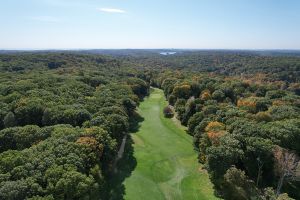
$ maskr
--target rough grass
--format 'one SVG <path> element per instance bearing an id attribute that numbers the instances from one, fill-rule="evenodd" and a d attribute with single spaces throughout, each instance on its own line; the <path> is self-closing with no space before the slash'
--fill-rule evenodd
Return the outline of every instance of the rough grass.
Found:
<path id="1" fill-rule="evenodd" d="M 137 163 L 136 167 L 130 176 L 126 178 L 124 183 L 125 187 L 125 199 L 132 200 L 157 200 L 164 199 L 173 200 L 182 199 L 187 200 L 191 199 L 200 200 L 206 200 L 217 199 L 214 194 L 212 185 L 205 170 L 198 170 L 202 168 L 197 161 L 197 154 L 193 149 L 191 136 L 186 134 L 183 127 L 180 127 L 171 119 L 164 118 L 162 110 L 167 103 L 163 95 L 162 91 L 158 89 L 154 89 L 151 94 L 145 101 L 141 103 L 139 112 L 144 119 L 138 132 L 132 134 L 134 151 L 134 156 Z"/>

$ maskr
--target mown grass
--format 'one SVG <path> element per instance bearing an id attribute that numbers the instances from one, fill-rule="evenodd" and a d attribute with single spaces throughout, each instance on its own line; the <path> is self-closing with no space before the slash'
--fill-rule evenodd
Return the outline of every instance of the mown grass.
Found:
<path id="1" fill-rule="evenodd" d="M 157 89 L 153 89 L 152 94 L 141 103 L 139 112 L 144 119 L 138 132 L 132 134 L 134 152 L 133 155 L 136 160 L 137 165 L 131 175 L 124 181 L 125 190 L 125 194 L 124 198 L 130 200 L 155 200 L 166 199 L 175 200 L 179 199 L 190 200 L 206 200 L 217 199 L 214 195 L 213 187 L 206 172 L 201 170 L 201 166 L 197 161 L 197 154 L 193 149 L 191 136 L 186 134 L 183 127 L 179 127 L 173 120 L 164 118 L 162 111 L 163 107 L 167 104 L 161 90 Z"/>

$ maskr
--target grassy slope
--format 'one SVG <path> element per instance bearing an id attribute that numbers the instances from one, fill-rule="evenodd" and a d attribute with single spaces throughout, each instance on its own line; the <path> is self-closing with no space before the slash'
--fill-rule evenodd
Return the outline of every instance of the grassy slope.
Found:
<path id="1" fill-rule="evenodd" d="M 217 199 L 213 194 L 213 189 L 207 173 L 201 170 L 197 160 L 197 154 L 193 151 L 192 138 L 185 133 L 184 129 L 174 122 L 173 120 L 164 118 L 162 112 L 163 107 L 167 104 L 162 91 L 158 89 L 154 89 L 151 94 L 140 106 L 140 113 L 145 119 L 138 132 L 132 135 L 134 143 L 134 156 L 137 161 L 137 165 L 131 176 L 125 180 L 125 199 L 132 200 L 145 200 L 149 199 L 153 200 L 168 199 L 173 200 L 182 199 L 186 200 L 193 199 L 201 200 L 212 199 Z"/>

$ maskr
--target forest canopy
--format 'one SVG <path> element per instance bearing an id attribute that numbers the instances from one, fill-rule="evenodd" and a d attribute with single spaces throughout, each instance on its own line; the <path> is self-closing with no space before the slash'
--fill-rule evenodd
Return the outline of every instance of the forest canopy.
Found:
<path id="1" fill-rule="evenodd" d="M 174 55 L 166 56 L 142 50 L 140 53 L 101 55 L 96 52 L 13 52 L 0 54 L 0 199 L 106 199 L 110 195 L 107 184 L 110 174 L 113 170 L 115 160 L 123 139 L 132 129 L 138 118 L 136 110 L 143 98 L 149 94 L 150 86 L 162 88 L 170 105 L 163 110 L 166 117 L 176 116 L 194 138 L 194 147 L 198 154 L 199 162 L 204 164 L 219 196 L 226 199 L 274 199 L 286 194 L 295 199 L 300 199 L 299 189 L 300 121 L 300 57 L 296 55 L 288 55 L 260 54 L 256 52 L 240 52 L 202 51 L 180 52 Z"/>

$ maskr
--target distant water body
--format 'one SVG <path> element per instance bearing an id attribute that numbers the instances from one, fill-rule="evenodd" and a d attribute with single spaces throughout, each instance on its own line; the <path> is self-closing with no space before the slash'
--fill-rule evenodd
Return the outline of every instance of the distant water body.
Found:
<path id="1" fill-rule="evenodd" d="M 164 55 L 173 55 L 177 53 L 178 52 L 162 52 L 159 54 Z"/>

